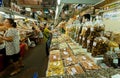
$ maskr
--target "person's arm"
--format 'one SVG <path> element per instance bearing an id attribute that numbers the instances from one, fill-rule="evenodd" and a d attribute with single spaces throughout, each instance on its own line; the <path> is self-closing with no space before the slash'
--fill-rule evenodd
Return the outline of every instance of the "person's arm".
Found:
<path id="1" fill-rule="evenodd" d="M 2 39 L 9 42 L 13 41 L 13 37 L 11 36 L 7 37 L 1 37 L 1 39 Z"/>
<path id="2" fill-rule="evenodd" d="M 55 30 L 52 31 L 47 28 L 46 27 L 46 32 L 53 33 L 54 31 Z"/>
<path id="3" fill-rule="evenodd" d="M 0 37 L 0 44 L 3 44 L 3 41 Z"/>
<path id="4" fill-rule="evenodd" d="M 0 26 L 0 31 L 6 31 L 7 29 L 8 28 L 4 26 Z"/>

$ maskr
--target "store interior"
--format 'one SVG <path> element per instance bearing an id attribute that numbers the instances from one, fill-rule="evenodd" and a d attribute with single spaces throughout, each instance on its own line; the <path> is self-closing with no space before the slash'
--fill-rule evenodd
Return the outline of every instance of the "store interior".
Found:
<path id="1" fill-rule="evenodd" d="M 7 18 L 12 18 L 16 22 L 20 37 L 20 57 L 21 57 L 24 64 L 24 67 L 21 68 L 21 71 L 13 76 L 8 75 L 13 69 L 13 68 L 12 64 L 6 66 L 5 63 L 5 58 L 6 60 L 4 53 L 3 55 L 0 48 L 0 78 L 120 78 L 120 31 L 119 27 L 120 21 L 120 0 L 0 0 L 0 29 L 2 25 L 3 27 L 3 21 Z M 45 24 L 47 24 L 49 32 L 48 35 L 52 34 L 49 47 L 49 55 L 47 55 L 46 50 L 47 45 L 46 44 L 47 42 L 45 38 L 46 36 L 44 33 L 45 30 L 44 27 Z M 38 32 L 37 35 L 33 33 Z M 38 36 L 42 34 L 42 37 Z M 2 35 L 0 32 L 0 36 Z"/>

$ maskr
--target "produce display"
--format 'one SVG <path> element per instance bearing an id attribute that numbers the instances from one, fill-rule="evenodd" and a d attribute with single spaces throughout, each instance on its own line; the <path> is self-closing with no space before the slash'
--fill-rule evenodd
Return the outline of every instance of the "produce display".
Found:
<path id="1" fill-rule="evenodd" d="M 51 50 L 50 52 L 48 68 L 46 74 L 47 77 L 58 76 L 62 77 L 66 76 L 64 77 L 71 77 L 71 75 L 74 76 L 82 76 L 82 78 L 87 77 L 91 77 L 91 78 L 94 76 L 91 74 L 95 74 L 94 78 L 95 77 L 105 77 L 100 75 L 102 74 L 101 71 L 103 71 L 99 69 L 101 69 L 101 67 L 94 63 L 93 59 L 88 56 L 86 52 L 85 53 L 83 49 L 78 46 L 80 45 L 78 45 L 67 36 L 65 35 L 61 35 L 63 36 L 60 36 L 56 39 L 59 39 L 61 40 L 57 42 L 60 44 L 56 44 L 59 47 L 58 50 Z M 103 37 L 96 37 L 93 42 L 93 48 L 91 49 L 93 57 L 95 53 L 95 56 L 99 55 L 104 54 L 108 51 L 108 47 L 109 47 L 111 43 L 112 47 L 114 45 L 115 47 L 115 42 L 114 44 L 112 40 L 110 44 L 109 41 L 110 42 L 107 38 Z M 58 40 L 55 40 L 54 40 L 53 41 L 55 45 L 55 42 L 56 41 Z M 100 74 L 96 73 L 96 71 L 101 73 Z M 104 73 L 109 73 L 105 71 Z M 107 77 L 109 76 L 104 76 Z M 102 51 L 101 49 L 102 47 Z"/>

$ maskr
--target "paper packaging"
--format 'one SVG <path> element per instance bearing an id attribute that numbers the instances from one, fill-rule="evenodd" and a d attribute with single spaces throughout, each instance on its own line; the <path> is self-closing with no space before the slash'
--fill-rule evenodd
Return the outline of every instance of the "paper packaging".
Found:
<path id="1" fill-rule="evenodd" d="M 58 61 L 62 60 L 60 54 L 51 54 L 49 57 L 49 61 L 51 62 Z"/>
<path id="2" fill-rule="evenodd" d="M 79 74 L 83 74 L 84 72 L 82 68 L 77 64 L 75 65 L 69 66 L 64 69 L 66 69 L 66 73 L 69 75 Z"/>
<path id="3" fill-rule="evenodd" d="M 88 61 L 93 62 L 93 60 L 88 56 L 84 54 L 79 54 L 81 55 L 77 55 L 77 59 L 80 61 L 78 62 L 87 61 L 90 62 Z"/>
<path id="4" fill-rule="evenodd" d="M 93 70 L 100 69 L 100 67 L 93 62 L 85 61 L 84 61 L 80 62 L 80 63 L 85 70 Z"/>
<path id="5" fill-rule="evenodd" d="M 68 57 L 64 59 L 64 62 L 65 66 L 74 65 L 74 64 L 78 64 L 78 61 L 75 56 L 70 56 L 72 57 Z"/>
<path id="6" fill-rule="evenodd" d="M 49 62 L 48 64 L 48 68 L 46 74 L 47 77 L 52 76 L 59 75 L 63 75 L 64 74 L 64 70 L 63 63 L 62 61 L 57 61 L 55 62 Z"/>

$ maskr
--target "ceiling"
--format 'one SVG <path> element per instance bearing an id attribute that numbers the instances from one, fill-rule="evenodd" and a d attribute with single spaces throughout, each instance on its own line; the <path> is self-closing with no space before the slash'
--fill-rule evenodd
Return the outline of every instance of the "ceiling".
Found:
<path id="1" fill-rule="evenodd" d="M 61 3 L 69 3 L 80 4 L 78 3 L 83 4 L 90 4 L 94 5 L 99 3 L 100 2 L 105 1 L 103 0 L 61 0 Z"/>
<path id="2" fill-rule="evenodd" d="M 35 8 L 33 9 L 37 8 L 35 9 L 46 8 L 51 8 L 56 6 L 56 0 L 16 0 L 17 4 L 20 6 L 24 7 Z"/>
<path id="3" fill-rule="evenodd" d="M 59 4 L 56 9 L 56 14 L 55 19 L 57 20 L 58 19 L 63 7 L 63 4 L 83 4 L 92 5 L 96 5 L 106 0 L 57 0 L 61 2 L 57 4 Z"/>
<path id="4" fill-rule="evenodd" d="M 95 8 L 99 8 L 102 7 L 107 4 L 117 1 L 120 1 L 118 0 L 106 0 L 104 1 L 99 4 L 95 6 Z"/>

